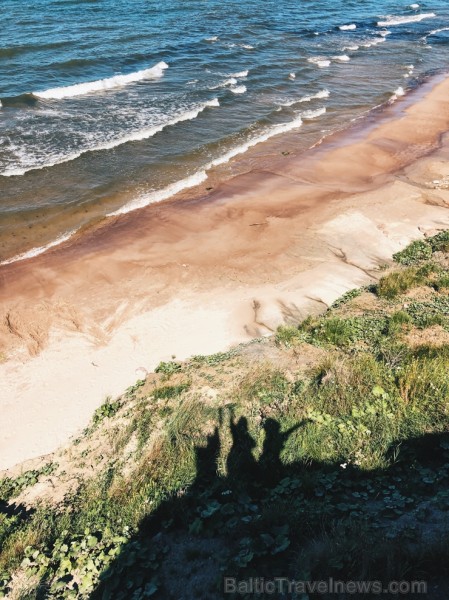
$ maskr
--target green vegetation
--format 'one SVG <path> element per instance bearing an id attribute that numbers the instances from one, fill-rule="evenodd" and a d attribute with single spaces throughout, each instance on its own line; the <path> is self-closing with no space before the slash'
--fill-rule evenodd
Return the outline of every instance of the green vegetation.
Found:
<path id="1" fill-rule="evenodd" d="M 222 599 L 222 577 L 279 576 L 310 580 L 424 580 L 446 586 L 449 578 L 449 308 L 447 256 L 449 233 L 443 232 L 394 256 L 398 264 L 374 286 L 349 292 L 321 316 L 310 317 L 297 327 L 282 325 L 272 337 L 208 357 L 193 357 L 189 362 L 162 362 L 154 373 L 129 388 L 121 398 L 104 403 L 95 413 L 91 427 L 52 463 L 0 481 L 0 595 L 21 598 L 189 598 Z"/>
<path id="2" fill-rule="evenodd" d="M 160 373 L 168 377 L 181 370 L 181 366 L 179 363 L 172 361 L 168 361 L 170 362 L 162 362 L 156 367 L 155 372 L 156 373 Z"/>
<path id="3" fill-rule="evenodd" d="M 422 261 L 430 259 L 432 255 L 432 247 L 429 242 L 420 240 L 418 240 L 413 242 L 405 249 L 393 255 L 393 259 L 397 262 L 404 265 L 414 265 Z"/>
<path id="4" fill-rule="evenodd" d="M 292 326 L 288 326 L 281 325 L 277 330 L 275 336 L 275 341 L 277 345 L 283 345 L 286 347 L 290 347 L 295 345 L 299 343 L 302 339 L 300 332 L 298 327 Z"/>
<path id="5" fill-rule="evenodd" d="M 409 267 L 405 269 L 391 272 L 380 279 L 377 289 L 378 297 L 389 299 L 394 299 L 414 287 L 424 283 L 426 281 L 417 267 Z"/>
<path id="6" fill-rule="evenodd" d="M 5 501 L 20 494 L 22 490 L 37 483 L 41 475 L 49 475 L 54 472 L 56 465 L 49 463 L 38 469 L 36 469 L 23 472 L 21 475 L 14 479 L 7 477 L 1 480 L 0 481 L 0 498 Z"/>
<path id="7" fill-rule="evenodd" d="M 98 408 L 94 413 L 92 421 L 94 426 L 96 426 L 100 423 L 105 419 L 114 416 L 118 411 L 121 405 L 120 401 L 116 401 L 112 402 L 110 398 L 108 398 L 105 403 Z"/>
<path id="8" fill-rule="evenodd" d="M 156 399 L 161 399 L 166 398 L 164 399 L 173 398 L 179 396 L 182 392 L 189 388 L 189 383 L 184 383 L 179 385 L 168 385 L 162 386 L 156 389 L 153 393 L 153 397 Z"/>

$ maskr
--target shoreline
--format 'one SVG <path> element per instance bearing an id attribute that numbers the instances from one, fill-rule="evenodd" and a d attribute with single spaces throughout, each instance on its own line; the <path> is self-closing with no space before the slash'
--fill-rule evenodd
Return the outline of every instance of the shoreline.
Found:
<path id="1" fill-rule="evenodd" d="M 163 360 L 215 352 L 273 331 L 279 323 L 299 321 L 311 312 L 322 310 L 347 290 L 373 280 L 379 265 L 389 261 L 392 254 L 420 236 L 449 226 L 449 147 L 443 137 L 449 130 L 449 78 L 428 84 L 406 103 L 403 98 L 390 112 L 366 127 L 325 140 L 319 147 L 286 161 L 277 161 L 272 171 L 252 171 L 224 182 L 209 193 L 198 196 L 191 191 L 182 198 L 147 206 L 87 232 L 82 238 L 31 259 L 0 267 L 1 315 L 0 407 L 6 432 L 0 440 L 0 470 L 5 470 L 25 460 L 52 452 L 88 423 L 94 410 L 110 395 L 116 396 Z"/>
<path id="2" fill-rule="evenodd" d="M 89 222 L 76 224 L 71 223 L 68 229 L 61 231 L 42 245 L 36 245 L 21 249 L 9 256 L 0 258 L 0 268 L 18 262 L 31 259 L 61 246 L 83 243 L 83 238 L 86 233 L 109 227 L 116 217 L 121 217 L 141 210 L 152 204 L 195 199 L 200 195 L 203 200 L 208 201 L 210 194 L 203 193 L 249 171 L 247 166 L 240 172 L 238 165 L 250 162 L 249 170 L 255 170 L 260 159 L 258 148 L 262 148 L 262 154 L 272 158 L 270 166 L 277 165 L 281 166 L 319 149 L 323 143 L 327 149 L 332 144 L 340 145 L 354 142 L 362 135 L 366 135 L 370 129 L 399 114 L 410 105 L 426 94 L 427 90 L 443 79 L 447 74 L 442 72 L 421 79 L 403 96 L 393 96 L 337 129 L 328 131 L 309 147 L 291 150 L 304 134 L 302 130 L 302 117 L 297 128 L 291 126 L 295 123 L 286 123 L 287 128 L 285 132 L 274 133 L 277 126 L 273 126 L 273 131 L 265 140 L 263 135 L 257 139 L 230 150 L 223 157 L 213 160 L 195 172 L 160 189 L 140 196 L 122 198 L 123 203 L 118 205 L 102 216 L 98 215 Z M 235 164 L 237 167 L 237 174 L 226 172 L 228 168 L 232 171 Z M 287 153 L 283 152 L 286 142 L 289 149 Z M 255 160 L 250 156 L 256 152 Z"/>

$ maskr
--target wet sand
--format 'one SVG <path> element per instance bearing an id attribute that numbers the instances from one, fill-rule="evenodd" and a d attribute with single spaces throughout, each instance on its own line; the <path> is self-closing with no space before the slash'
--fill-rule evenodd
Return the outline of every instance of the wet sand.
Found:
<path id="1" fill-rule="evenodd" d="M 211 193 L 199 188 L 174 199 L 114 219 L 36 258 L 0 267 L 0 409 L 3 421 L 0 436 L 0 469 L 52 451 L 87 424 L 94 410 L 109 396 L 117 395 L 163 360 L 223 350 L 236 343 L 270 333 L 281 323 L 296 323 L 311 312 L 323 310 L 342 293 L 378 277 L 377 268 L 410 241 L 449 226 L 449 146 L 443 134 L 449 131 L 449 79 L 438 79 L 382 113 L 377 120 L 327 139 L 318 147 L 294 158 L 274 159 L 271 171 L 252 171 L 223 183 L 216 182 Z"/>

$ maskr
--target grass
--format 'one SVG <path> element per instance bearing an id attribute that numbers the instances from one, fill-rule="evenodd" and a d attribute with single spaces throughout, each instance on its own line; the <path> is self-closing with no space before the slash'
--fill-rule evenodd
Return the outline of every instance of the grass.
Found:
<path id="1" fill-rule="evenodd" d="M 275 340 L 276 344 L 280 346 L 291 347 L 296 345 L 301 342 L 302 338 L 301 333 L 298 328 L 299 327 L 285 325 L 281 325 L 277 330 L 275 336 Z"/>
<path id="2" fill-rule="evenodd" d="M 190 383 L 184 383 L 177 385 L 167 385 L 156 388 L 153 393 L 153 397 L 156 399 L 163 399 L 174 398 L 179 396 L 186 390 L 190 387 Z"/>
<path id="3" fill-rule="evenodd" d="M 405 293 L 414 287 L 424 283 L 425 279 L 418 268 L 414 267 L 408 267 L 404 269 L 391 272 L 380 279 L 377 288 L 377 293 L 380 298 L 384 298 L 390 300 L 394 299 L 398 296 Z"/>
<path id="4" fill-rule="evenodd" d="M 153 374 L 131 386 L 120 399 L 108 399 L 94 414 L 92 424 L 59 460 L 0 481 L 0 596 L 18 594 L 20 576 L 29 588 L 24 598 L 116 598 L 223 597 L 220 585 L 223 574 L 244 578 L 259 574 L 309 579 L 417 579 L 448 582 L 449 440 L 449 343 L 444 336 L 448 326 L 449 300 L 444 282 L 449 280 L 445 262 L 449 236 L 445 231 L 396 255 L 397 266 L 381 278 L 377 286 L 349 292 L 323 315 L 306 319 L 299 327 L 284 326 L 269 340 L 261 340 L 255 355 L 244 346 L 208 357 L 195 357 L 186 363 L 162 362 Z M 51 489 L 53 502 L 36 497 L 26 511 L 24 499 L 37 485 Z M 356 303 L 363 292 L 370 301 L 364 310 Z M 403 294 L 416 287 L 412 300 Z"/>
<path id="5" fill-rule="evenodd" d="M 398 378 L 399 387 L 401 398 L 408 412 L 419 414 L 421 420 L 434 430 L 438 430 L 439 426 L 444 423 L 449 413 L 449 373 L 448 368 L 449 364 L 447 356 L 423 357 L 422 354 L 405 364 Z"/>
<path id="6" fill-rule="evenodd" d="M 393 336 L 409 331 L 412 321 L 411 317 L 406 311 L 400 310 L 393 313 L 390 317 L 388 321 L 388 335 Z"/>

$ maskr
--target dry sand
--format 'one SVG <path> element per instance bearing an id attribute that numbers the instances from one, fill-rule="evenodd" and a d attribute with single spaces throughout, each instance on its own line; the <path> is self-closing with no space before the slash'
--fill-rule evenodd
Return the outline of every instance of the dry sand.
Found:
<path id="1" fill-rule="evenodd" d="M 145 208 L 114 220 L 72 242 L 33 259 L 0 267 L 0 470 L 54 450 L 87 424 L 94 410 L 109 396 L 116 396 L 163 360 L 219 351 L 255 336 L 270 334 L 281 322 L 297 322 L 310 312 L 322 310 L 344 292 L 376 278 L 376 268 L 412 240 L 449 226 L 449 148 L 441 134 L 449 130 L 449 79 L 422 88 L 414 97 L 387 110 L 376 122 L 333 137 L 302 156 L 274 161 L 272 172 L 250 172 L 220 185 L 209 195 L 199 188 L 189 196 Z"/>

